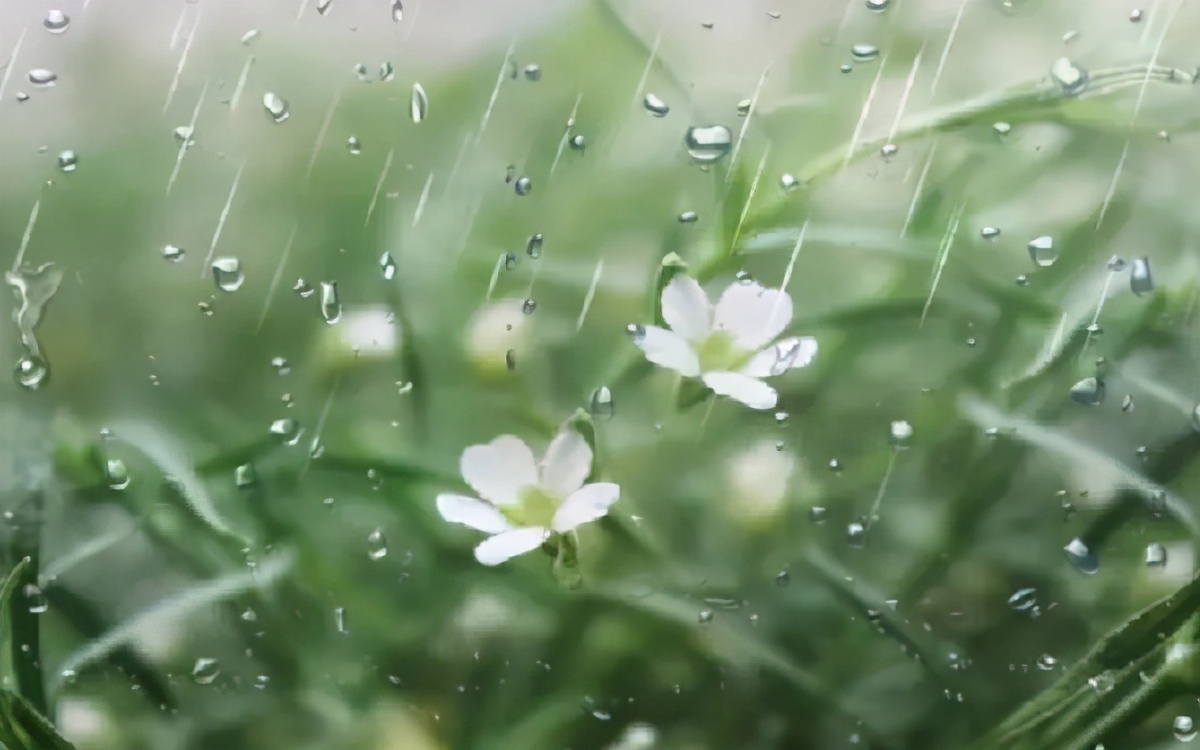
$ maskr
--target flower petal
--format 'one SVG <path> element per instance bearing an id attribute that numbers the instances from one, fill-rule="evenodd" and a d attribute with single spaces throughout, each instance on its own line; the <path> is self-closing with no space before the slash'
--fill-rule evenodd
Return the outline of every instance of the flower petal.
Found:
<path id="1" fill-rule="evenodd" d="M 537 484 L 538 478 L 535 460 L 531 449 L 519 438 L 504 434 L 487 444 L 471 446 L 464 450 L 460 462 L 460 470 L 465 481 L 484 499 L 498 505 L 510 505 L 516 502 L 518 491 L 523 487 Z"/>
<path id="2" fill-rule="evenodd" d="M 699 361 L 696 354 L 686 339 L 672 331 L 654 326 L 644 326 L 644 334 L 635 337 L 634 341 L 643 351 L 650 362 L 675 370 L 688 377 L 693 377 L 699 374 Z"/>
<path id="3" fill-rule="evenodd" d="M 716 305 L 714 315 L 714 328 L 727 331 L 733 335 L 737 346 L 747 351 L 757 351 L 780 335 L 792 319 L 792 300 L 786 292 L 765 288 L 758 284 L 735 282 L 724 291 Z"/>
<path id="4" fill-rule="evenodd" d="M 481 542 L 475 549 L 475 557 L 480 563 L 490 566 L 495 566 L 511 558 L 538 548 L 549 537 L 549 531 L 542 527 L 526 527 L 507 531 L 495 535 Z"/>
<path id="5" fill-rule="evenodd" d="M 708 387 L 718 394 L 727 396 L 743 403 L 753 409 L 770 409 L 775 407 L 778 399 L 776 391 L 761 380 L 737 372 L 710 372 L 703 375 L 703 380 Z"/>
<path id="6" fill-rule="evenodd" d="M 781 340 L 754 355 L 749 362 L 740 369 L 741 374 L 759 378 L 782 374 L 787 369 L 797 369 L 807 366 L 813 359 L 817 351 L 817 340 L 812 337 L 792 337 Z"/>
<path id="7" fill-rule="evenodd" d="M 559 532 L 569 531 L 584 523 L 598 519 L 606 515 L 610 506 L 620 497 L 620 487 L 614 483 L 593 483 L 582 487 L 567 498 L 559 507 L 552 520 L 552 528 Z"/>
<path id="8" fill-rule="evenodd" d="M 541 485 L 558 498 L 566 498 L 582 486 L 592 468 L 593 456 L 591 448 L 580 433 L 572 429 L 564 429 L 551 441 L 541 465 Z"/>
<path id="9" fill-rule="evenodd" d="M 436 501 L 438 510 L 446 522 L 462 524 L 471 528 L 491 534 L 496 534 L 510 530 L 512 527 L 496 507 L 479 499 L 450 493 L 438 494 Z"/>
<path id="10" fill-rule="evenodd" d="M 705 292 L 697 281 L 680 273 L 673 278 L 662 291 L 661 302 L 663 318 L 673 331 L 689 341 L 695 341 L 701 339 L 709 333 L 712 325 L 712 307 Z"/>

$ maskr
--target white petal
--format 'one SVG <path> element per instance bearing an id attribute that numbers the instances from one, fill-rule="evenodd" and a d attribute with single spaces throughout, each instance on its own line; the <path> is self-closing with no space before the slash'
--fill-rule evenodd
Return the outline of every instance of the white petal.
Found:
<path id="1" fill-rule="evenodd" d="M 716 306 L 714 316 L 714 328 L 726 330 L 733 335 L 737 346 L 745 350 L 757 351 L 780 335 L 792 319 L 792 302 L 788 293 L 778 290 L 765 288 L 756 283 L 746 284 L 737 281 L 723 292 Z"/>
<path id="2" fill-rule="evenodd" d="M 581 434 L 570 428 L 559 433 L 549 445 L 541 467 L 541 485 L 559 498 L 566 498 L 581 487 L 591 470 L 593 459 L 592 450 Z"/>
<path id="3" fill-rule="evenodd" d="M 781 374 L 784 369 L 797 369 L 809 365 L 817 352 L 817 340 L 812 337 L 791 337 L 780 341 L 758 353 L 744 366 L 739 370 L 742 374 L 758 378 Z"/>
<path id="4" fill-rule="evenodd" d="M 727 396 L 739 401 L 754 409 L 772 409 L 777 403 L 777 394 L 775 390 L 761 380 L 740 373 L 730 372 L 710 372 L 703 375 L 703 380 L 708 387 L 718 394 Z"/>
<path id="5" fill-rule="evenodd" d="M 461 524 L 486 533 L 495 534 L 510 530 L 512 527 L 496 507 L 479 499 L 448 493 L 444 493 L 437 496 L 437 508 L 443 519 L 449 522 Z"/>
<path id="6" fill-rule="evenodd" d="M 644 351 L 648 360 L 655 364 L 675 370 L 686 376 L 693 377 L 699 374 L 699 363 L 696 353 L 682 336 L 672 331 L 654 326 L 644 326 L 644 335 L 635 339 L 635 343 Z"/>
<path id="7" fill-rule="evenodd" d="M 519 438 L 509 435 L 496 437 L 490 444 L 471 446 L 464 450 L 460 462 L 460 470 L 465 481 L 483 498 L 497 505 L 509 505 L 517 502 L 517 493 L 523 487 L 536 484 L 538 480 L 535 460 L 531 449 Z"/>
<path id="8" fill-rule="evenodd" d="M 542 527 L 528 527 L 517 529 L 509 530 L 486 539 L 475 547 L 475 557 L 480 563 L 490 566 L 497 565 L 511 558 L 538 548 L 549 537 L 549 531 Z"/>
<path id="9" fill-rule="evenodd" d="M 674 277 L 662 291 L 661 300 L 662 316 L 671 329 L 689 341 L 696 341 L 707 335 L 712 325 L 712 307 L 704 291 L 697 281 L 680 273 Z"/>
<path id="10" fill-rule="evenodd" d="M 598 519 L 606 515 L 610 506 L 619 498 L 620 490 L 619 485 L 612 483 L 595 483 L 584 486 L 575 492 L 560 505 L 553 518 L 552 527 L 555 531 L 562 532 L 569 531 L 584 523 Z"/>

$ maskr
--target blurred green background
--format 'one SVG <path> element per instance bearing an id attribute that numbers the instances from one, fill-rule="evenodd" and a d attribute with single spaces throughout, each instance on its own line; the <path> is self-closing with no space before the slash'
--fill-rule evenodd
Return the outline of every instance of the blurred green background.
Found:
<path id="1" fill-rule="evenodd" d="M 66 32 L 46 31 L 47 2 L 17 0 L 0 13 L 0 253 L 6 266 L 56 264 L 64 277 L 36 332 L 51 375 L 37 390 L 0 381 L 0 479 L 6 571 L 27 555 L 35 562 L 11 603 L 11 656 L 4 678 L 82 748 L 625 748 L 1164 748 L 1190 738 L 1200 687 L 1191 670 L 1193 590 L 1110 642 L 1104 635 L 1192 579 L 1196 551 L 1198 282 L 1196 50 L 1200 5 L 1182 0 L 941 0 L 744 2 L 408 0 L 397 22 L 388 0 L 278 1 L 65 1 Z M 568 591 L 537 552 L 489 570 L 471 557 L 479 534 L 443 523 L 432 504 L 438 491 L 458 491 L 461 449 L 511 432 L 540 449 L 599 386 L 612 389 L 616 416 L 595 418 L 601 474 L 623 488 L 612 517 L 581 531 L 582 588 Z M 652 321 L 657 268 L 674 251 L 714 296 L 741 272 L 777 287 L 792 259 L 793 332 L 819 338 L 815 363 L 777 379 L 779 414 L 720 400 L 677 409 L 674 375 L 645 366 L 623 329 Z M 727 125 L 738 146 L 709 169 L 690 162 L 682 141 L 689 125 Z M 318 300 L 293 289 L 336 280 L 342 318 L 327 325 Z M 234 293 L 216 288 L 208 261 L 237 257 L 246 280 Z M 1065 91 L 1048 72 L 1064 56 L 1090 76 L 1081 90 Z M 14 365 L 23 352 L 17 325 L 1 325 L 0 348 Z M 1147 257 L 1154 289 L 1134 295 L 1130 262 Z M 1026 244 L 1053 237 L 1054 263 L 1035 265 Z M 288 118 L 276 123 L 263 107 L 268 92 L 287 100 Z M 428 96 L 421 122 L 410 116 L 414 83 Z M 671 107 L 660 119 L 641 107 L 651 91 Z M 912 425 L 910 441 L 888 440 L 894 421 Z M 1031 704 L 1059 679 L 1064 700 Z M 1024 704 L 1029 712 L 1008 735 L 1001 722 Z M 1063 548 L 1077 538 L 1089 554 L 1073 563 Z M 55 86 L 31 83 L 33 69 L 54 71 Z M 540 258 L 524 253 L 532 234 L 545 236 Z M 526 176 L 533 190 L 519 196 L 507 179 Z"/>

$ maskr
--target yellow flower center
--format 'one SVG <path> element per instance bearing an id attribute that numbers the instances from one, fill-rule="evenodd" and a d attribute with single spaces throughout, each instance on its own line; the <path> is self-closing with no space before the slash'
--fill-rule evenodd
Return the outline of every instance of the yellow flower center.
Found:
<path id="1" fill-rule="evenodd" d="M 717 330 L 710 333 L 699 345 L 696 350 L 700 365 L 701 372 L 728 371 L 736 371 L 746 364 L 753 355 L 753 352 L 748 352 L 736 346 L 733 335 L 726 331 Z"/>
<path id="2" fill-rule="evenodd" d="M 549 528 L 560 503 L 560 499 L 539 485 L 530 485 L 521 489 L 518 493 L 517 504 L 500 508 L 502 513 L 511 524 L 520 527 L 539 526 Z"/>

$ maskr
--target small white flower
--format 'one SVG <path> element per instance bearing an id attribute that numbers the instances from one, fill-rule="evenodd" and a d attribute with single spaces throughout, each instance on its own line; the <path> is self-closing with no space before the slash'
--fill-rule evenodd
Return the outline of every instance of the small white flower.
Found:
<path id="1" fill-rule="evenodd" d="M 541 546 L 552 534 L 569 532 L 582 524 L 603 517 L 619 496 L 619 486 L 613 483 L 584 483 L 591 470 L 593 459 L 591 448 L 580 434 L 573 430 L 563 430 L 551 442 L 541 463 L 536 463 L 532 451 L 523 440 L 504 434 L 487 444 L 470 446 L 462 454 L 460 468 L 463 478 L 483 499 L 449 493 L 437 495 L 437 508 L 446 521 L 462 524 L 492 535 L 475 548 L 475 557 L 484 565 L 495 565 Z"/>
<path id="2" fill-rule="evenodd" d="M 778 393 L 761 379 L 809 365 L 817 350 L 817 340 L 811 337 L 791 337 L 775 341 L 792 320 L 792 300 L 785 291 L 765 288 L 757 283 L 735 282 L 724 291 L 714 307 L 697 281 L 683 275 L 676 275 L 663 290 L 661 300 L 662 315 L 670 330 L 654 326 L 631 326 L 632 337 L 651 362 L 675 370 L 688 377 L 700 377 L 713 392 L 733 398 L 755 409 L 771 409 L 777 404 Z"/>

